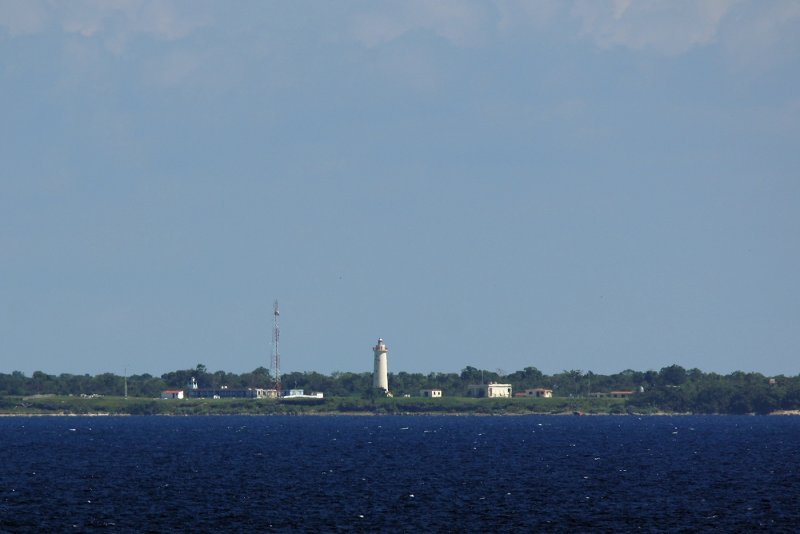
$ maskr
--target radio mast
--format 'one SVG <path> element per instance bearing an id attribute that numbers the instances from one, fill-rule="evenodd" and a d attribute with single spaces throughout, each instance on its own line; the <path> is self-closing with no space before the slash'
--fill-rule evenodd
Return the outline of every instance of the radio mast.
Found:
<path id="1" fill-rule="evenodd" d="M 273 376 L 273 384 L 276 392 L 276 396 L 280 398 L 282 390 L 281 386 L 280 365 L 279 340 L 280 336 L 279 323 L 279 318 L 280 314 L 278 302 L 276 299 L 274 302 L 274 320 L 272 336 L 273 345 L 272 350 L 271 369 Z"/>

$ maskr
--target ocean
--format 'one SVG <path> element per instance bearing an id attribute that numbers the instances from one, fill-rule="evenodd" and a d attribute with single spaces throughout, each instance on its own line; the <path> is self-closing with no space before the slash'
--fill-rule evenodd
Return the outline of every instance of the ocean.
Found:
<path id="1" fill-rule="evenodd" d="M 496 417 L 443 416 L 167 417 L 0 417 L 0 532 L 159 532 L 163 531 L 350 532 L 472 532 L 533 531 L 554 532 L 797 531 L 800 526 L 800 417 L 696 416 L 518 416 Z"/>

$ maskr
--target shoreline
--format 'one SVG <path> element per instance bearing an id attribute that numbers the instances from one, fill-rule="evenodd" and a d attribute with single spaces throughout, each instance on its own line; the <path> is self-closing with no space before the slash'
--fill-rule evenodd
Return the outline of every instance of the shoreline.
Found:
<path id="1" fill-rule="evenodd" d="M 157 414 L 138 414 L 101 412 L 81 413 L 0 413 L 0 417 L 238 417 L 242 416 L 250 417 L 380 417 L 414 416 L 429 417 L 514 417 L 536 416 L 557 417 L 680 417 L 703 416 L 725 417 L 734 416 L 800 416 L 800 410 L 778 410 L 767 414 L 709 414 L 657 412 L 651 413 L 631 413 L 615 414 L 609 413 L 577 414 L 569 412 L 491 413 L 452 413 L 430 412 L 378 413 L 365 411 L 353 412 L 318 412 L 296 413 L 278 413 L 268 414 L 246 413 L 174 414 L 167 413 Z"/>

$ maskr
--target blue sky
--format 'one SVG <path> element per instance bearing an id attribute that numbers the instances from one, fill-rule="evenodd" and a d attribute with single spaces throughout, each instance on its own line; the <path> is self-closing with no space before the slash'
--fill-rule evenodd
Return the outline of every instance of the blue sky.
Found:
<path id="1" fill-rule="evenodd" d="M 272 301 L 281 301 L 282 370 L 365 371 L 372 367 L 371 347 L 379 336 L 388 340 L 390 371 L 459 371 L 466 365 L 509 372 L 531 365 L 550 373 L 572 368 L 600 372 L 657 369 L 674 363 L 722 373 L 740 370 L 792 375 L 800 373 L 800 7 L 799 1 L 541 1 L 334 2 L 4 1 L 0 10 L 0 372 L 159 373 L 203 363 L 211 370 L 246 371 L 269 363 Z"/>

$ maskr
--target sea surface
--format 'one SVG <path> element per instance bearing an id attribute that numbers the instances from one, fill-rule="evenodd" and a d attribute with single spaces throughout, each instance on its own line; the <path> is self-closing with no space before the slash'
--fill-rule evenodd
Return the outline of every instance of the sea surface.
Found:
<path id="1" fill-rule="evenodd" d="M 423 416 L 248 417 L 244 416 L 178 417 L 0 417 L 0 532 L 158 532 L 162 531 L 351 532 L 491 532 L 750 531 L 797 532 L 800 528 L 800 417 L 637 417 L 511 416 L 507 417 Z"/>

